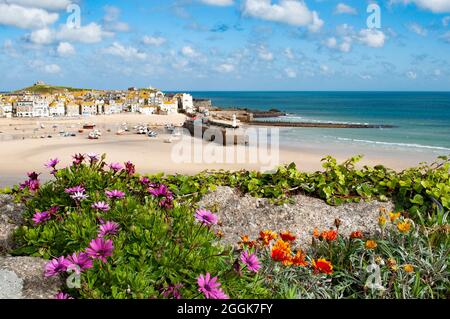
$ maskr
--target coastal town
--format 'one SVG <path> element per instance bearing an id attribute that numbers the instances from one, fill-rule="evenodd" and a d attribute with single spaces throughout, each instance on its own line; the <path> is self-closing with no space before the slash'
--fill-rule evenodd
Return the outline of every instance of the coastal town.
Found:
<path id="1" fill-rule="evenodd" d="M 133 87 L 123 90 L 104 90 L 76 89 L 50 86 L 39 80 L 31 87 L 18 91 L 0 94 L 0 117 L 10 118 L 15 117 L 23 118 L 42 117 L 74 117 L 100 115 L 107 115 L 123 113 L 136 113 L 146 115 L 158 114 L 163 115 L 168 115 L 180 113 L 193 114 L 207 110 L 211 105 L 211 100 L 195 99 L 191 95 L 186 93 L 166 94 L 159 90 L 152 87 L 141 89 Z"/>

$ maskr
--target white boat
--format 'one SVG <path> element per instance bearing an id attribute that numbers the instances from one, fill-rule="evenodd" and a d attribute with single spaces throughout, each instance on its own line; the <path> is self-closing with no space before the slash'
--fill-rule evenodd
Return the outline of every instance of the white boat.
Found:
<path id="1" fill-rule="evenodd" d="M 90 132 L 88 136 L 88 139 L 100 139 L 98 138 L 102 135 L 100 131 L 96 130 L 94 130 Z"/>

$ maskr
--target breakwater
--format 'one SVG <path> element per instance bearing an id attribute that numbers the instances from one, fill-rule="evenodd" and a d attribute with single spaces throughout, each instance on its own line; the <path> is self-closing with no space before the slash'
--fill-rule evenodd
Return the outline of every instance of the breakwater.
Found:
<path id="1" fill-rule="evenodd" d="M 375 128 L 379 129 L 382 128 L 395 128 L 395 126 L 391 125 L 366 124 L 342 123 L 322 123 L 300 122 L 296 122 L 274 121 L 252 121 L 247 123 L 248 125 L 263 126 L 288 127 L 319 128 L 368 128 L 366 129 Z"/>

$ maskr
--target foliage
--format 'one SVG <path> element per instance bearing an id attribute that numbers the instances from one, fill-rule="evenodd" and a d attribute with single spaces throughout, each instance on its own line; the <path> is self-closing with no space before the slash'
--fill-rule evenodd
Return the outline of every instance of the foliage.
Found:
<path id="1" fill-rule="evenodd" d="M 105 262 L 94 258 L 92 267 L 81 271 L 81 288 L 65 288 L 66 292 L 77 298 L 157 298 L 170 297 L 196 298 L 208 296 L 199 292 L 197 279 L 202 275 L 218 276 L 224 292 L 232 298 L 379 298 L 447 298 L 449 289 L 448 273 L 449 229 L 447 220 L 450 204 L 449 159 L 442 156 L 438 162 L 399 172 L 381 166 L 357 168 L 358 156 L 339 164 L 331 156 L 324 159 L 324 172 L 307 173 L 298 171 L 294 164 L 282 167 L 271 173 L 247 172 L 204 172 L 195 176 L 158 174 L 149 176 L 139 176 L 131 163 L 106 165 L 105 157 L 77 154 L 71 167 L 56 169 L 58 161 L 54 160 L 47 164 L 56 178 L 41 186 L 37 174 L 30 173 L 28 181 L 4 192 L 15 194 L 26 206 L 25 225 L 17 230 L 16 237 L 18 247 L 12 254 L 39 256 L 48 259 L 84 252 L 99 235 L 99 229 L 109 222 L 116 223 L 120 231 L 105 235 L 106 240 L 112 240 L 114 251 Z M 262 260 L 263 268 L 256 274 L 241 263 L 240 252 L 220 244 L 221 235 L 212 224 L 203 223 L 195 215 L 198 199 L 218 185 L 230 186 L 256 197 L 266 197 L 277 203 L 287 202 L 292 194 L 303 193 L 323 199 L 332 205 L 375 199 L 384 200 L 393 199 L 402 217 L 395 223 L 391 223 L 371 238 L 378 246 L 371 250 L 360 237 L 351 239 L 329 233 L 302 254 L 286 259 L 291 252 L 281 243 L 276 255 L 282 262 L 272 260 L 273 246 L 255 245 L 247 248 Z M 379 264 L 381 281 L 386 284 L 384 291 L 367 288 L 367 266 Z M 398 267 L 395 271 L 386 263 L 393 260 Z M 333 272 L 326 270 L 328 264 L 333 267 Z M 69 277 L 69 273 L 61 272 L 60 276 Z M 299 250 L 292 242 L 292 250 Z"/>

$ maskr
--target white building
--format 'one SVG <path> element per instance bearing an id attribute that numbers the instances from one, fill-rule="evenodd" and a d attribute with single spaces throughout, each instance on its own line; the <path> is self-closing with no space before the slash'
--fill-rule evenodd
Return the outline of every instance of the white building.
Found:
<path id="1" fill-rule="evenodd" d="M 33 117 L 33 101 L 27 100 L 21 100 L 17 102 L 15 106 L 15 115 L 18 117 Z"/>
<path id="2" fill-rule="evenodd" d="M 11 102 L 10 102 L 4 101 L 6 102 L 0 102 L 0 117 L 10 117 L 12 116 L 13 106 Z"/>
<path id="3" fill-rule="evenodd" d="M 142 105 L 139 107 L 139 111 L 141 114 L 148 115 L 155 114 L 157 110 L 158 109 L 154 106 L 146 105 Z"/>
<path id="4" fill-rule="evenodd" d="M 163 92 L 159 91 L 154 91 L 149 94 L 149 99 L 148 104 L 152 105 L 161 106 L 164 102 L 164 98 L 165 96 Z"/>
<path id="5" fill-rule="evenodd" d="M 55 117 L 65 116 L 65 103 L 62 101 L 56 101 L 56 100 L 49 104 L 49 115 Z"/>
<path id="6" fill-rule="evenodd" d="M 176 114 L 178 113 L 178 102 L 176 99 L 172 99 L 174 100 L 164 101 L 160 107 L 160 111 L 159 113 L 163 115 Z"/>
<path id="7" fill-rule="evenodd" d="M 49 115 L 49 102 L 47 98 L 42 96 L 34 96 L 32 99 L 33 106 L 32 115 L 34 117 L 48 117 Z"/>
<path id="8" fill-rule="evenodd" d="M 180 98 L 181 100 L 181 106 L 180 104 L 181 109 L 185 111 L 187 113 L 194 113 L 193 97 L 189 94 L 183 93 Z"/>

